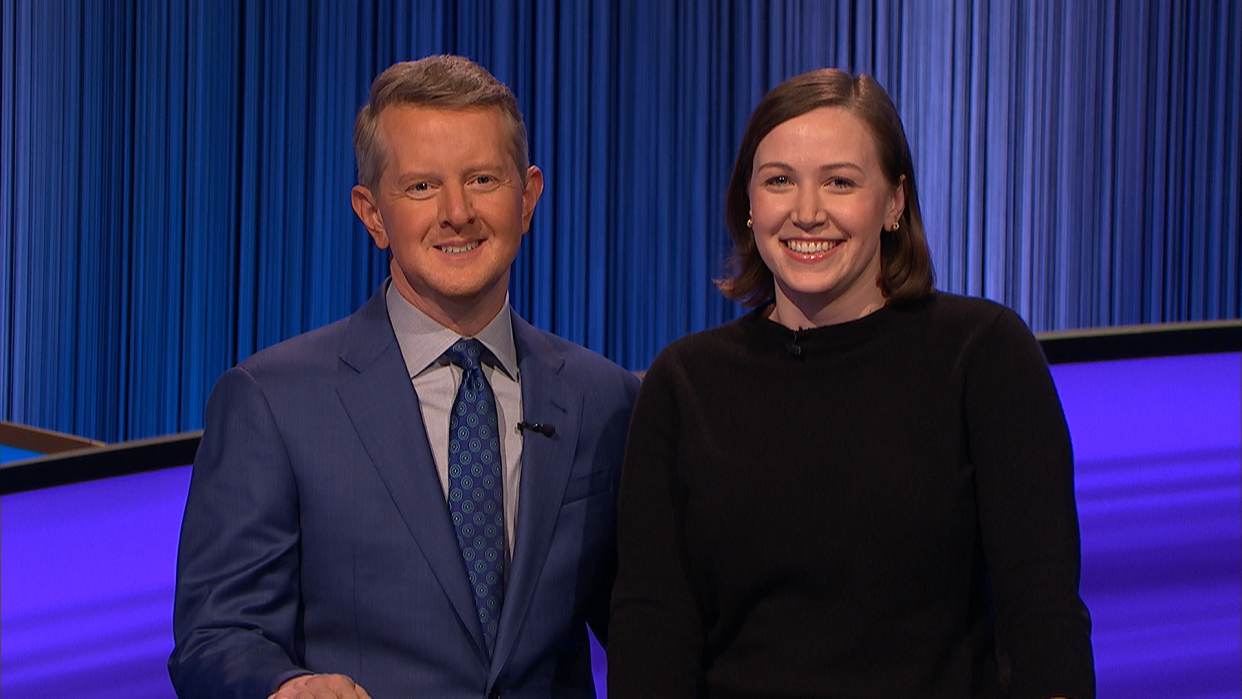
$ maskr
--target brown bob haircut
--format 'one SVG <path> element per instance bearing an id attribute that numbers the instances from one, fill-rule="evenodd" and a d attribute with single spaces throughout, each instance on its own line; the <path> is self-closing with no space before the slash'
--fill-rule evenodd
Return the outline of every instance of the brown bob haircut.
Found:
<path id="1" fill-rule="evenodd" d="M 842 107 L 862 121 L 874 136 L 883 175 L 895 187 L 904 174 L 905 204 L 898 231 L 882 230 L 880 285 L 883 295 L 890 304 L 909 302 L 934 291 L 934 273 L 922 223 L 910 152 L 899 116 L 888 95 L 873 78 L 865 74 L 854 75 L 837 69 L 819 69 L 790 78 L 769 91 L 757 104 L 744 130 L 727 189 L 725 219 L 734 246 L 730 258 L 730 275 L 715 281 L 724 295 L 749 307 L 761 305 L 775 296 L 774 278 L 759 254 L 752 229 L 746 224 L 750 216 L 749 186 L 756 151 L 761 140 L 779 124 L 821 107 Z"/>
<path id="2" fill-rule="evenodd" d="M 521 177 L 525 182 L 529 161 L 526 129 L 513 92 L 483 67 L 464 57 L 452 55 L 433 55 L 418 60 L 395 63 L 379 74 L 371 85 L 368 103 L 362 106 L 355 119 L 353 142 L 357 164 L 359 184 L 373 190 L 387 164 L 387 147 L 377 129 L 379 115 L 387 106 L 404 104 L 454 110 L 483 109 L 493 108 L 499 110 L 507 128 L 510 153 Z"/>

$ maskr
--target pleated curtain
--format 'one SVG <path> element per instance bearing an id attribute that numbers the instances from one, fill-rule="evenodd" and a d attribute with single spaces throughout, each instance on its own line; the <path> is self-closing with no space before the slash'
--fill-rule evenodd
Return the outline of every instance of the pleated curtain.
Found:
<path id="1" fill-rule="evenodd" d="M 1240 317 L 1242 252 L 1239 237 L 1242 8 L 1230 0 L 908 0 L 765 2 L 694 0 L 257 1 L 253 0 L 1 0 L 0 28 L 0 418 L 112 441 L 200 428 L 206 395 L 219 373 L 256 350 L 350 313 L 383 281 L 388 267 L 348 207 L 353 183 L 352 120 L 374 76 L 391 62 L 449 51 L 474 58 L 514 88 L 527 119 L 533 162 L 542 167 L 548 184 L 514 268 L 510 300 L 523 317 L 638 370 L 670 340 L 735 317 L 741 311 L 713 289 L 729 248 L 722 222 L 723 192 L 741 130 L 753 105 L 769 87 L 801 71 L 829 65 L 873 74 L 895 98 L 909 137 L 940 289 L 1003 301 L 1039 330 Z"/>

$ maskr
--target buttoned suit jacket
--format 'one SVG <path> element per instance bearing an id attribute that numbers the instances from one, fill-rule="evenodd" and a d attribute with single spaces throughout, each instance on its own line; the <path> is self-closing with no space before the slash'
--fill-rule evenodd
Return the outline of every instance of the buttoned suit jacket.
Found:
<path id="1" fill-rule="evenodd" d="M 181 534 L 174 613 L 175 648 L 169 660 L 170 676 L 180 697 L 266 697 L 280 682 L 307 671 L 347 674 L 377 699 L 404 697 L 593 697 L 587 624 L 606 642 L 608 603 L 615 572 L 615 493 L 637 378 L 600 356 L 512 317 L 525 420 L 553 425 L 554 435 L 525 433 L 513 550 L 495 648 L 490 658 L 413 388 L 380 289 L 352 316 L 258 352 L 220 377 L 208 401 L 204 434 L 196 456 Z"/>

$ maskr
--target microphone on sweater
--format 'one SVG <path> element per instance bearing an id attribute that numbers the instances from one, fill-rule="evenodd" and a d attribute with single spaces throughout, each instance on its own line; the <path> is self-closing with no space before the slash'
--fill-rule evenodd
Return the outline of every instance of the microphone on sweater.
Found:
<path id="1" fill-rule="evenodd" d="M 517 429 L 524 433 L 529 430 L 550 438 L 555 434 L 555 427 L 551 424 L 535 422 L 530 422 L 522 421 L 517 424 Z"/>
<path id="2" fill-rule="evenodd" d="M 790 355 L 796 357 L 800 356 L 802 353 L 802 349 L 797 344 L 798 330 L 793 330 L 793 337 L 790 342 L 786 344 L 786 348 Z"/>

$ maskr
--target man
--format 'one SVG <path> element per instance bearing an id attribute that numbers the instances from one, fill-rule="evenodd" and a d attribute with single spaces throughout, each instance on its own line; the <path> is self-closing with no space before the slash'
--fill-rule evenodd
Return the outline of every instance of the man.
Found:
<path id="1" fill-rule="evenodd" d="M 509 269 L 542 190 L 541 170 L 528 164 L 525 128 L 512 93 L 484 69 L 461 57 L 438 56 L 392 66 L 377 77 L 354 126 L 360 184 L 350 193 L 354 209 L 379 248 L 391 250 L 391 279 L 351 317 L 260 351 L 221 377 L 208 403 L 205 432 L 196 458 L 180 543 L 170 676 L 181 697 L 594 697 L 586 627 L 606 640 L 607 606 L 615 569 L 614 516 L 619 463 L 637 380 L 612 362 L 527 324 L 511 312 L 507 299 Z"/>

